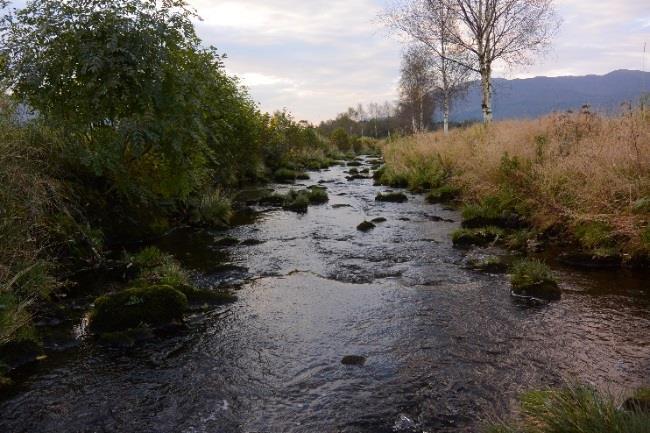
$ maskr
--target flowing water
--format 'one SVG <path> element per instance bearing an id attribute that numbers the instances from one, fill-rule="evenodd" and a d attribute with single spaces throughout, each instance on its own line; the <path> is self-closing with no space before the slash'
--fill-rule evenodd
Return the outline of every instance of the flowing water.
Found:
<path id="1" fill-rule="evenodd" d="M 79 347 L 54 357 L 31 374 L 14 394 L 0 404 L 0 431 L 8 433 L 89 432 L 374 432 L 478 432 L 485 421 L 510 413 L 517 395 L 524 390 L 581 381 L 618 394 L 648 383 L 650 376 L 650 286 L 644 275 L 613 271 L 584 273 L 556 267 L 563 293 L 561 302 L 533 305 L 511 297 L 506 276 L 476 273 L 463 267 L 464 252 L 451 247 L 450 233 L 459 226 L 459 213 L 424 203 L 422 196 L 410 195 L 408 204 L 375 203 L 375 195 L 386 188 L 372 186 L 372 180 L 346 181 L 343 166 L 313 174 L 306 186 L 320 181 L 329 189 L 330 203 L 310 208 L 306 215 L 257 208 L 228 233 L 181 229 L 160 242 L 160 246 L 176 254 L 188 268 L 194 269 L 201 285 L 241 285 L 236 303 L 188 318 L 189 329 L 183 334 L 148 342 L 129 350 L 106 349 L 82 339 Z M 361 221 L 383 216 L 388 220 L 366 234 L 355 229 Z M 218 241 L 225 235 L 252 242 L 232 247 L 221 247 Z M 343 365 L 341 359 L 349 354 L 366 357 L 365 365 Z"/>

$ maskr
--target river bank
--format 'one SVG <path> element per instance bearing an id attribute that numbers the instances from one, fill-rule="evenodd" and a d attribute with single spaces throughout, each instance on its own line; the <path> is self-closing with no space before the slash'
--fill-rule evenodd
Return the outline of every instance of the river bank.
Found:
<path id="1" fill-rule="evenodd" d="M 438 204 L 428 204 L 423 196 L 404 191 L 406 203 L 375 201 L 378 194 L 398 189 L 372 186 L 372 179 L 351 178 L 350 167 L 339 165 L 313 173 L 308 181 L 270 186 L 278 194 L 314 186 L 328 187 L 329 203 L 309 207 L 305 214 L 259 203 L 259 197 L 268 196 L 266 188 L 241 193 L 248 210 L 231 229 L 188 228 L 174 231 L 154 244 L 177 258 L 199 287 L 236 287 L 237 302 L 188 313 L 185 318 L 187 328 L 179 333 L 148 339 L 129 349 L 99 346 L 81 333 L 74 348 L 58 352 L 36 366 L 0 405 L 0 427 L 11 432 L 116 431 L 282 431 L 409 432 L 413 431 L 476 432 L 491 418 L 508 416 L 518 395 L 525 390 L 563 386 L 568 377 L 626 397 L 648 383 L 647 338 L 650 321 L 645 276 L 632 272 L 602 274 L 554 266 L 563 294 L 560 302 L 533 304 L 511 297 L 509 279 L 502 274 L 477 272 L 466 266 L 468 251 L 455 248 L 450 238 L 460 225 L 460 213 Z M 375 228 L 364 233 L 356 229 L 361 222 L 376 220 Z M 345 357 L 363 357 L 363 365 L 342 365 Z M 373 165 L 365 157 L 357 172 Z"/>
<path id="2" fill-rule="evenodd" d="M 552 115 L 541 119 L 497 122 L 488 128 L 479 125 L 454 130 L 447 136 L 438 132 L 399 139 L 384 146 L 386 168 L 376 177 L 380 183 L 404 187 L 428 193 L 427 199 L 431 202 L 454 203 L 462 209 L 465 229 L 472 230 L 493 227 L 507 231 L 498 240 L 510 248 L 535 252 L 545 246 L 553 246 L 562 253 L 560 259 L 569 264 L 592 268 L 649 267 L 650 259 L 650 117 L 641 111 L 628 111 L 616 117 L 602 117 L 584 110 L 580 113 Z"/>

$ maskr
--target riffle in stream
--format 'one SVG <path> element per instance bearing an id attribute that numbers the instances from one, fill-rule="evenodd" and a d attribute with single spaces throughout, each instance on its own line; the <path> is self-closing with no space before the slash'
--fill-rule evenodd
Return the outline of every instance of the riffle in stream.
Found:
<path id="1" fill-rule="evenodd" d="M 150 342 L 128 350 L 101 348 L 89 340 L 33 373 L 14 395 L 0 404 L 0 431 L 9 433 L 92 432 L 228 433 L 233 432 L 477 432 L 485 421 L 509 413 L 518 394 L 532 388 L 564 385 L 567 380 L 588 383 L 617 394 L 646 383 L 650 377 L 650 301 L 648 282 L 642 275 L 623 272 L 580 272 L 565 268 L 554 268 L 564 292 L 561 302 L 533 305 L 511 298 L 507 276 L 478 273 L 463 267 L 464 252 L 453 248 L 450 233 L 460 225 L 458 212 L 424 202 L 423 197 L 409 194 L 408 203 L 375 203 L 375 195 L 386 188 L 372 186 L 372 180 L 346 181 L 343 166 L 315 173 L 305 186 L 320 183 L 328 188 L 330 203 L 311 207 L 305 215 L 257 207 L 255 217 L 225 233 L 194 229 L 178 230 L 158 243 L 196 272 L 200 285 L 238 284 L 237 303 L 188 317 L 188 332 Z M 366 234 L 355 229 L 360 222 L 378 217 L 388 219 Z M 251 242 L 234 246 L 218 246 L 224 235 Z M 363 357 L 362 365 L 345 365 L 340 361 L 347 356 Z"/>

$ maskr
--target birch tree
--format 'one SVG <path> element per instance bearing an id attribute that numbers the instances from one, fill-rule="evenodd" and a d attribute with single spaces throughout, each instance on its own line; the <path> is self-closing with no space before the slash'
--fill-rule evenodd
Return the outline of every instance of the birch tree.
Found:
<path id="1" fill-rule="evenodd" d="M 483 120 L 486 124 L 492 121 L 492 77 L 494 62 L 501 62 L 508 66 L 531 64 L 538 53 L 547 49 L 560 24 L 555 11 L 553 0 L 399 0 L 385 12 L 383 18 L 389 26 L 430 47 L 440 57 L 478 73 L 481 79 Z M 453 47 L 452 51 L 442 53 L 440 37 L 445 37 L 449 47 Z M 441 29 L 440 10 L 446 11 L 450 14 Z"/>
<path id="2" fill-rule="evenodd" d="M 422 132 L 425 128 L 425 115 L 426 107 L 430 105 L 426 98 L 431 99 L 431 94 L 434 89 L 435 78 L 429 53 L 420 45 L 412 45 L 404 54 L 401 72 L 400 87 L 401 98 L 403 105 L 407 106 L 410 111 L 412 125 L 412 129 L 414 133 Z"/>

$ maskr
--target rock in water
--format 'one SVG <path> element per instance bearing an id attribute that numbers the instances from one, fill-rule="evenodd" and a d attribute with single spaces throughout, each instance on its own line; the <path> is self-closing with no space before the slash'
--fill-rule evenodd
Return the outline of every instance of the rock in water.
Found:
<path id="1" fill-rule="evenodd" d="M 372 223 L 367 221 L 365 221 L 363 222 L 357 226 L 357 230 L 364 232 L 370 231 L 376 227 L 375 224 Z"/>
<path id="2" fill-rule="evenodd" d="M 349 355 L 342 358 L 341 362 L 343 365 L 362 366 L 366 363 L 366 358 L 362 356 L 356 355 Z"/>

